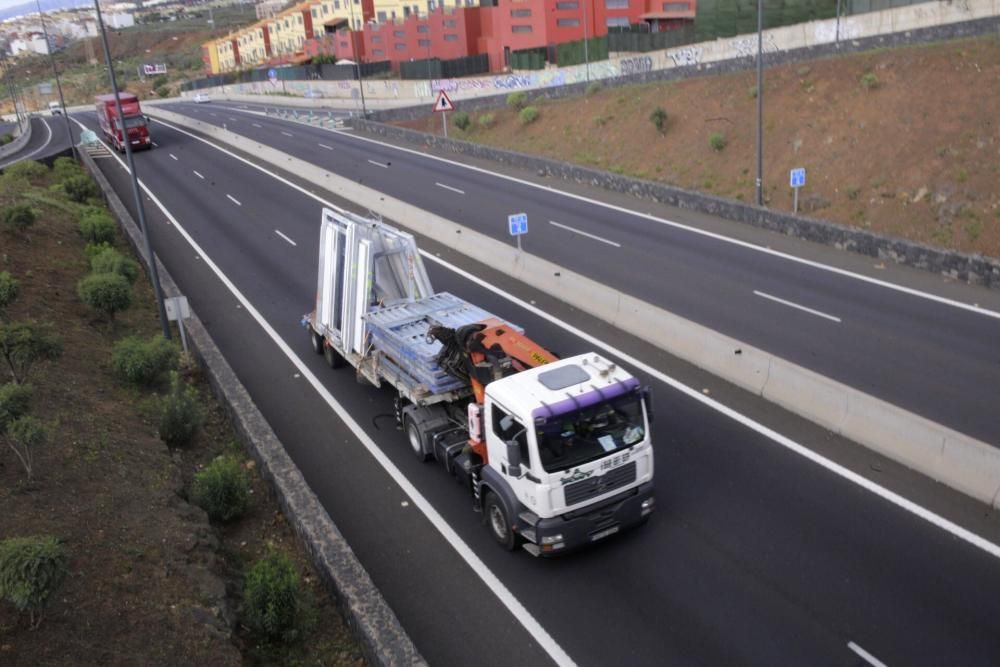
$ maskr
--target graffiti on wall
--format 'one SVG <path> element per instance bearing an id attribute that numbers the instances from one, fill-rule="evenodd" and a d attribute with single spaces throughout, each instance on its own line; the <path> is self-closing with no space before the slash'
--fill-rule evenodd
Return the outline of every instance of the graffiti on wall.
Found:
<path id="1" fill-rule="evenodd" d="M 838 38 L 838 28 L 836 20 L 829 20 L 815 23 L 814 36 L 816 43 L 828 43 L 835 42 Z M 857 23 L 850 19 L 841 19 L 839 27 L 839 40 L 851 40 L 861 37 L 861 32 Z"/>
<path id="2" fill-rule="evenodd" d="M 670 52 L 669 55 L 675 67 L 699 65 L 701 61 L 703 52 L 702 47 L 693 46 L 679 49 Z"/>
<path id="3" fill-rule="evenodd" d="M 653 71 L 653 59 L 647 56 L 622 59 L 619 63 L 620 73 L 622 76 L 649 72 Z"/>
<path id="4" fill-rule="evenodd" d="M 736 52 L 736 57 L 755 58 L 757 53 L 758 41 L 756 36 L 733 39 L 730 43 L 730 48 Z M 761 46 L 762 51 L 776 53 L 781 50 L 778 46 L 773 35 L 769 34 L 764 34 Z"/>

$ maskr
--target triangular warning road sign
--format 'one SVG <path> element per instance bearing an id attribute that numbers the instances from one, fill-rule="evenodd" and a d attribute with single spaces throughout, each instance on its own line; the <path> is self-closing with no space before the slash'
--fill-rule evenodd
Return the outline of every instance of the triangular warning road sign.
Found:
<path id="1" fill-rule="evenodd" d="M 434 105 L 433 111 L 438 112 L 453 111 L 455 107 L 445 92 L 446 91 L 441 90 Z"/>

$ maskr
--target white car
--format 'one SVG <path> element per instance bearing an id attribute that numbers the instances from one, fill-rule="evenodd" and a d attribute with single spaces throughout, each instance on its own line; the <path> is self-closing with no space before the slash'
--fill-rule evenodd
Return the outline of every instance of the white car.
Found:
<path id="1" fill-rule="evenodd" d="M 51 115 L 61 115 L 64 111 L 64 110 L 59 101 L 52 101 L 47 105 Z"/>
<path id="2" fill-rule="evenodd" d="M 202 103 L 206 103 L 210 102 L 210 98 L 207 94 L 203 93 L 197 93 L 193 99 L 194 103 L 198 104 Z"/>

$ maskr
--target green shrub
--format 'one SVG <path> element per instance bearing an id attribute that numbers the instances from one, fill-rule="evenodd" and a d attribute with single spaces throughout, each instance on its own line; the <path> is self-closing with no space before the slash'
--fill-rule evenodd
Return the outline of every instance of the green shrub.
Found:
<path id="1" fill-rule="evenodd" d="M 62 342 L 51 324 L 28 321 L 9 322 L 0 325 L 0 355 L 13 376 L 16 383 L 23 384 L 26 380 L 31 367 L 37 361 L 55 359 L 62 355 L 63 349 Z"/>
<path id="2" fill-rule="evenodd" d="M 34 184 L 38 184 L 48 176 L 49 172 L 48 168 L 44 164 L 31 160 L 21 160 L 9 166 L 5 169 L 4 174 L 13 178 L 22 178 L 26 179 Z"/>
<path id="3" fill-rule="evenodd" d="M 589 84 L 586 89 L 586 96 L 591 96 L 599 92 L 603 89 L 603 84 L 598 81 L 594 81 Z"/>
<path id="4" fill-rule="evenodd" d="M 525 125 L 530 124 L 536 121 L 540 114 L 538 108 L 533 106 L 528 106 L 521 110 L 519 114 L 520 122 Z"/>
<path id="5" fill-rule="evenodd" d="M 64 190 L 71 200 L 79 203 L 83 203 L 92 198 L 98 197 L 100 193 L 96 185 L 89 176 L 85 174 L 76 176 L 72 176 L 66 179 L 63 183 Z"/>
<path id="6" fill-rule="evenodd" d="M 152 84 L 153 88 L 159 88 L 168 85 L 169 79 L 167 75 L 159 75 L 153 79 Z"/>
<path id="7" fill-rule="evenodd" d="M 78 284 L 78 295 L 83 302 L 108 316 L 109 320 L 113 322 L 116 313 L 126 309 L 131 305 L 131 286 L 126 278 L 118 274 L 108 273 L 92 274 L 81 280 Z"/>
<path id="8" fill-rule="evenodd" d="M 43 446 L 48 439 L 48 433 L 41 421 L 31 415 L 26 415 L 11 421 L 7 427 L 6 438 L 10 447 L 24 467 L 29 485 L 33 482 L 35 452 L 38 448 Z"/>
<path id="9" fill-rule="evenodd" d="M 250 487 L 246 474 L 239 460 L 232 457 L 218 457 L 201 471 L 196 474 L 192 486 L 191 495 L 194 502 L 206 512 L 211 519 L 227 522 L 237 518 L 245 512 L 248 504 Z"/>
<path id="10" fill-rule="evenodd" d="M 114 246 L 107 242 L 96 243 L 90 242 L 85 246 L 84 251 L 85 257 L 87 258 L 88 264 L 98 255 L 109 249 L 115 249 Z"/>
<path id="11" fill-rule="evenodd" d="M 294 638 L 294 631 L 300 607 L 299 577 L 290 559 L 284 553 L 273 551 L 263 559 L 257 562 L 248 573 L 244 585 L 244 615 L 247 626 L 268 638 L 288 640 Z"/>
<path id="12" fill-rule="evenodd" d="M 484 129 L 489 129 L 494 125 L 495 121 L 495 114 L 486 113 L 488 114 L 483 114 L 478 117 L 478 124 Z"/>
<path id="13" fill-rule="evenodd" d="M 8 144 L 14 141 L 14 137 L 9 133 L 5 133 L 0 136 L 0 146 Z"/>
<path id="14" fill-rule="evenodd" d="M 160 97 L 163 98 L 169 97 L 171 93 L 170 92 L 169 88 L 165 86 L 157 87 L 154 92 Z"/>
<path id="15" fill-rule="evenodd" d="M 80 220 L 79 225 L 79 230 L 84 239 L 90 242 L 97 243 L 110 243 L 114 241 L 117 228 L 115 222 L 110 216 L 103 212 L 92 212 L 84 215 Z"/>
<path id="16" fill-rule="evenodd" d="M 521 91 L 510 93 L 506 99 L 506 103 L 509 108 L 516 111 L 520 111 L 525 108 L 528 98 L 527 92 Z"/>
<path id="17" fill-rule="evenodd" d="M 878 88 L 880 84 L 879 80 L 875 74 L 871 72 L 867 72 L 862 76 L 860 81 L 863 88 L 867 90 L 870 90 Z"/>
<path id="18" fill-rule="evenodd" d="M 29 206 L 22 204 L 17 204 L 4 209 L 0 215 L 0 221 L 7 227 L 16 232 L 22 232 L 34 224 L 37 219 L 33 211 Z"/>
<path id="19" fill-rule="evenodd" d="M 161 399 L 160 410 L 159 437 L 163 442 L 172 447 L 179 447 L 188 443 L 201 427 L 204 417 L 201 407 L 199 394 L 195 388 L 187 385 L 181 380 L 177 373 L 172 373 L 170 393 Z"/>
<path id="20" fill-rule="evenodd" d="M 130 336 L 119 341 L 114 345 L 112 353 L 112 367 L 116 375 L 122 380 L 130 383 L 149 386 L 157 383 L 165 373 L 176 368 L 178 361 L 177 347 L 160 335 L 156 335 L 146 341 L 136 336 Z"/>
<path id="21" fill-rule="evenodd" d="M 453 119 L 454 123 L 460 130 L 464 131 L 470 126 L 471 122 L 468 112 L 460 111 L 453 114 Z"/>
<path id="22" fill-rule="evenodd" d="M 82 169 L 78 163 L 69 157 L 58 157 L 53 164 L 53 173 L 58 181 L 62 182 L 71 177 L 85 175 Z"/>
<path id="23" fill-rule="evenodd" d="M 0 597 L 12 603 L 19 612 L 29 611 L 32 629 L 41 622 L 41 612 L 54 592 L 58 590 L 68 572 L 66 555 L 60 542 L 55 538 L 46 536 L 8 538 L 0 542 Z"/>
<path id="24" fill-rule="evenodd" d="M 712 133 L 709 138 L 709 143 L 711 148 L 717 151 L 722 151 L 726 146 L 728 142 L 726 138 L 723 134 L 719 133 Z"/>
<path id="25" fill-rule="evenodd" d="M 137 262 L 131 258 L 124 255 L 114 248 L 106 248 L 102 251 L 94 255 L 90 261 L 91 268 L 94 273 L 115 273 L 121 275 L 127 279 L 130 284 L 134 284 L 139 274 L 139 266 Z"/>
<path id="26" fill-rule="evenodd" d="M 668 116 L 666 111 L 661 107 L 657 106 L 650 115 L 650 120 L 661 134 L 665 131 Z"/>
<path id="27" fill-rule="evenodd" d="M 0 386 L 0 434 L 4 434 L 11 423 L 28 413 L 33 392 L 33 388 L 28 385 L 21 385 L 8 383 Z"/>
<path id="28" fill-rule="evenodd" d="M 7 270 L 0 273 L 0 319 L 5 318 L 6 310 L 16 299 L 18 294 L 19 283 Z"/>

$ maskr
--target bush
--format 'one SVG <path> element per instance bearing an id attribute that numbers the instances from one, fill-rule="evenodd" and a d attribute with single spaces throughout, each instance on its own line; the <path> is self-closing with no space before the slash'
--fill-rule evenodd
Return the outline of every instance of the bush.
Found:
<path id="1" fill-rule="evenodd" d="M 49 536 L 8 538 L 0 542 L 0 596 L 12 603 L 19 612 L 28 611 L 31 617 L 31 627 L 35 628 L 41 621 L 41 613 L 49 599 L 62 583 L 68 571 L 66 554 L 58 540 Z"/>
<path id="2" fill-rule="evenodd" d="M 470 126 L 471 120 L 468 113 L 463 111 L 459 111 L 454 114 L 453 117 L 454 124 L 461 130 L 464 131 Z"/>
<path id="3" fill-rule="evenodd" d="M 14 137 L 9 133 L 5 133 L 0 136 L 0 146 L 8 144 L 14 141 Z"/>
<path id="4" fill-rule="evenodd" d="M 511 93 L 507 96 L 506 101 L 508 108 L 516 111 L 520 111 L 525 108 L 528 98 L 527 92 L 521 91 Z"/>
<path id="5" fill-rule="evenodd" d="M 30 386 L 10 383 L 0 386 L 0 434 L 5 434 L 10 424 L 25 415 L 29 412 L 33 390 Z"/>
<path id="6" fill-rule="evenodd" d="M 92 198 L 99 197 L 99 191 L 96 185 L 87 174 L 82 174 L 77 176 L 72 176 L 66 179 L 63 183 L 64 190 L 71 200 L 79 203 L 83 203 Z"/>
<path id="7" fill-rule="evenodd" d="M 717 151 L 722 151 L 726 146 L 728 142 L 726 138 L 723 134 L 719 133 L 712 133 L 709 138 L 709 143 L 711 148 Z"/>
<path id="8" fill-rule="evenodd" d="M 71 177 L 85 175 L 82 169 L 78 163 L 69 157 L 58 157 L 53 164 L 53 173 L 58 181 L 62 182 Z"/>
<path id="9" fill-rule="evenodd" d="M 178 361 L 177 348 L 161 335 L 155 335 L 147 341 L 135 336 L 125 338 L 115 344 L 112 353 L 112 367 L 116 375 L 122 380 L 130 383 L 149 386 L 158 382 L 165 373 L 176 368 Z"/>
<path id="10" fill-rule="evenodd" d="M 124 255 L 113 248 L 106 248 L 93 256 L 90 261 L 91 268 L 94 273 L 113 273 L 121 275 L 127 279 L 130 284 L 134 284 L 139 274 L 139 266 L 137 262 L 131 258 Z"/>
<path id="11" fill-rule="evenodd" d="M 5 169 L 4 174 L 13 178 L 23 178 L 35 184 L 37 184 L 42 181 L 48 176 L 49 172 L 48 168 L 44 164 L 31 160 L 21 160 L 9 166 Z"/>
<path id="12" fill-rule="evenodd" d="M 587 87 L 585 92 L 586 96 L 591 96 L 599 92 L 603 89 L 603 85 L 600 81 L 595 81 L 590 83 Z"/>
<path id="13" fill-rule="evenodd" d="M 17 204 L 4 209 L 0 215 L 0 219 L 5 226 L 17 232 L 22 232 L 35 223 L 37 217 L 29 206 L 22 204 Z"/>
<path id="14" fill-rule="evenodd" d="M 206 512 L 211 519 L 227 522 L 237 518 L 246 511 L 249 497 L 249 482 L 241 464 L 235 457 L 219 457 L 213 461 L 203 470 L 196 474 L 193 482 L 191 495 L 194 502 Z"/>
<path id="15" fill-rule="evenodd" d="M 62 342 L 51 324 L 25 321 L 0 324 L 0 355 L 13 376 L 16 383 L 23 384 L 26 380 L 31 367 L 36 362 L 42 360 L 52 360 L 61 356 L 63 351 Z"/>
<path id="16" fill-rule="evenodd" d="M 878 88 L 880 84 L 879 80 L 875 74 L 870 72 L 864 74 L 861 78 L 861 84 L 864 89 L 869 90 Z"/>
<path id="17" fill-rule="evenodd" d="M 6 437 L 11 448 L 24 467 L 29 485 L 33 482 L 33 474 L 35 453 L 36 449 L 43 446 L 48 439 L 48 433 L 41 421 L 29 415 L 20 417 L 10 422 L 7 428 Z"/>
<path id="18" fill-rule="evenodd" d="M 84 248 L 85 257 L 87 258 L 88 264 L 98 255 L 109 249 L 115 249 L 114 246 L 107 242 L 95 243 L 90 242 Z"/>
<path id="19" fill-rule="evenodd" d="M 540 113 L 537 107 L 529 106 L 521 110 L 519 114 L 519 118 L 522 124 L 526 125 L 534 122 L 539 118 Z"/>
<path id="20" fill-rule="evenodd" d="M 664 133 L 668 118 L 667 113 L 663 108 L 658 106 L 654 109 L 649 118 L 656 128 L 659 133 Z"/>
<path id="21" fill-rule="evenodd" d="M 7 270 L 0 273 L 0 318 L 4 318 L 6 309 L 16 300 L 18 293 L 19 283 Z"/>
<path id="22" fill-rule="evenodd" d="M 180 379 L 177 373 L 172 373 L 171 392 L 160 401 L 160 412 L 159 435 L 161 440 L 169 446 L 174 447 L 183 446 L 189 442 L 202 425 L 204 417 L 201 409 L 199 396 L 197 391 L 194 387 L 188 386 Z"/>
<path id="23" fill-rule="evenodd" d="M 153 79 L 152 84 L 153 88 L 158 88 L 167 86 L 169 82 L 168 76 L 164 74 L 165 75 L 159 75 Z"/>
<path id="24" fill-rule="evenodd" d="M 487 129 L 491 128 L 495 122 L 495 118 L 494 114 L 487 113 L 482 115 L 478 117 L 478 123 L 482 128 Z"/>
<path id="25" fill-rule="evenodd" d="M 83 215 L 79 223 L 79 230 L 84 239 L 93 243 L 110 243 L 114 241 L 117 228 L 114 222 L 110 216 L 103 212 L 91 212 Z"/>
<path id="26" fill-rule="evenodd" d="M 157 87 L 154 92 L 160 97 L 163 98 L 169 97 L 171 93 L 170 92 L 169 88 L 165 86 Z"/>
<path id="27" fill-rule="evenodd" d="M 78 285 L 78 295 L 83 302 L 107 315 L 109 320 L 113 322 L 115 313 L 127 309 L 131 304 L 131 286 L 125 277 L 117 274 L 107 273 L 93 274 L 81 280 Z"/>
<path id="28" fill-rule="evenodd" d="M 299 577 L 290 559 L 284 553 L 273 551 L 256 563 L 247 575 L 244 587 L 244 613 L 246 624 L 257 632 L 269 638 L 291 639 L 294 635 L 294 627 L 296 623 L 300 606 Z"/>

